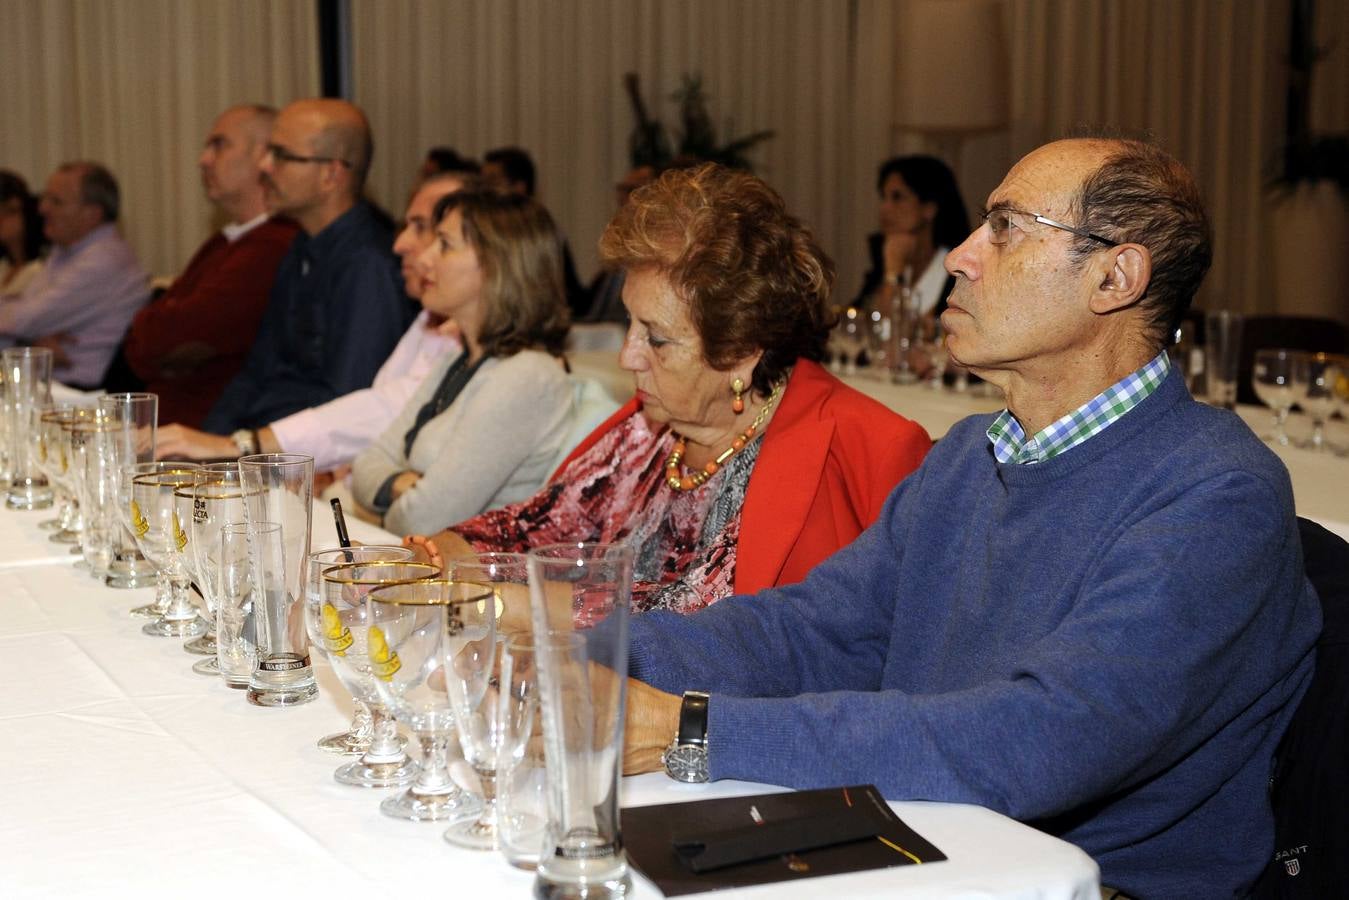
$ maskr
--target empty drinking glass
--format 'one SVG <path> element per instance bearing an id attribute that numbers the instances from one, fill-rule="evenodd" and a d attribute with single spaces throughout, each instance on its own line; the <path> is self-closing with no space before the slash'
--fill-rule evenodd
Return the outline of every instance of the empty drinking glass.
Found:
<path id="1" fill-rule="evenodd" d="M 219 554 L 213 561 L 214 575 L 213 584 L 217 607 L 217 658 L 220 674 L 228 687 L 247 690 L 256 662 L 256 627 L 254 619 L 252 565 L 249 548 L 249 530 L 246 523 L 237 522 L 224 525 L 220 531 Z M 280 532 L 279 526 L 269 525 L 257 529 L 263 540 L 269 541 Z"/>
<path id="2" fill-rule="evenodd" d="M 167 579 L 170 591 L 168 604 L 159 619 L 143 626 L 142 632 L 154 636 L 193 637 L 206 633 L 206 624 L 197 614 L 196 607 L 189 595 L 189 579 L 182 554 L 187 542 L 182 523 L 178 517 L 173 494 L 177 489 L 194 483 L 198 478 L 198 466 L 188 463 L 175 463 L 174 468 L 134 475 L 131 486 L 130 519 L 137 544 L 142 553 Z"/>
<path id="3" fill-rule="evenodd" d="M 415 555 L 411 549 L 393 545 L 362 545 L 345 548 L 325 549 L 310 554 L 305 586 L 305 619 L 311 645 L 323 659 L 328 659 L 330 642 L 342 652 L 344 626 L 339 618 L 330 612 L 325 616 L 322 589 L 322 573 L 324 569 L 343 563 L 411 560 Z M 360 699 L 355 699 L 353 719 L 347 731 L 325 736 L 317 741 L 318 749 L 341 755 L 360 755 L 369 747 L 373 724 L 369 708 Z"/>
<path id="4" fill-rule="evenodd" d="M 1307 353 L 1296 356 L 1293 371 L 1294 394 L 1298 397 L 1298 403 L 1312 420 L 1313 428 L 1310 438 L 1300 445 L 1319 452 L 1327 450 L 1324 434 L 1324 425 L 1337 408 L 1336 386 L 1341 375 L 1341 370 L 1335 357 L 1325 353 Z"/>
<path id="5" fill-rule="evenodd" d="M 374 561 L 338 564 L 322 571 L 322 604 L 328 608 L 320 613 L 327 621 L 324 628 L 336 636 L 325 636 L 325 644 L 334 673 L 353 697 L 370 708 L 374 722 L 371 743 L 361 758 L 336 770 L 334 777 L 338 782 L 355 786 L 379 788 L 405 786 L 415 779 L 419 769 L 407 756 L 397 735 L 397 725 L 375 687 L 372 664 L 384 665 L 387 647 L 369 645 L 369 617 L 365 596 L 378 586 L 435 578 L 441 573 L 437 567 L 426 563 Z"/>
<path id="6" fill-rule="evenodd" d="M 483 667 L 490 671 L 492 665 L 495 609 L 489 585 L 437 579 L 377 588 L 367 596 L 370 617 L 369 642 L 375 688 L 389 710 L 418 737 L 422 753 L 422 772 L 407 792 L 384 800 L 380 810 L 393 817 L 421 820 L 461 819 L 472 822 L 482 808 L 480 801 L 456 787 L 449 771 L 449 747 L 458 710 L 453 698 L 465 678 L 474 678 Z"/>
<path id="7" fill-rule="evenodd" d="M 115 452 L 120 474 L 128 481 L 135 465 L 153 462 L 155 457 L 158 399 L 152 392 L 111 393 L 99 398 L 98 404 L 116 425 Z M 105 582 L 108 586 L 121 589 L 133 589 L 157 583 L 163 591 L 163 583 L 154 567 L 140 553 L 128 527 L 123 527 L 118 535 L 113 558 Z"/>
<path id="8" fill-rule="evenodd" d="M 1273 411 L 1273 433 L 1262 437 L 1267 441 L 1283 446 L 1290 445 L 1290 440 L 1285 429 L 1286 420 L 1292 407 L 1299 399 L 1294 379 L 1294 371 L 1299 353 L 1286 349 L 1267 349 L 1256 351 L 1252 375 L 1252 385 L 1258 398 Z"/>

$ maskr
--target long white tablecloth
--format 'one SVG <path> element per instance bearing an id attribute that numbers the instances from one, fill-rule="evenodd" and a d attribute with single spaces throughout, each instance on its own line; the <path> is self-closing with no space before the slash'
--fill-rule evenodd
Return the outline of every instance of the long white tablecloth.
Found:
<path id="1" fill-rule="evenodd" d="M 1328 452 L 1315 452 L 1295 446 L 1271 446 L 1287 467 L 1293 487 L 1298 514 L 1312 519 L 1349 540 L 1349 458 Z M 896 385 L 866 372 L 842 378 L 845 382 L 891 409 L 923 426 L 934 439 L 942 437 L 958 421 L 970 415 L 993 412 L 1003 408 L 1001 397 L 932 389 L 925 385 Z M 590 351 L 568 355 L 575 373 L 598 380 L 616 400 L 625 400 L 632 395 L 632 376 L 618 367 L 616 353 Z M 1241 405 L 1236 411 L 1258 435 L 1271 432 L 1269 411 L 1259 407 Z M 1337 419 L 1327 424 L 1327 438 L 1338 447 L 1349 446 L 1349 422 Z M 1299 442 L 1311 433 L 1307 416 L 1294 412 L 1289 421 L 1288 433 Z"/>
<path id="2" fill-rule="evenodd" d="M 49 553 L 33 535 L 45 513 L 0 512 L 0 682 L 7 686 L 0 763 L 0 897 L 132 896 L 157 897 L 279 896 L 275 891 L 336 891 L 338 896 L 393 896 L 411 890 L 463 897 L 529 896 L 533 875 L 510 869 L 498 855 L 454 849 L 441 840 L 444 824 L 393 821 L 377 810 L 384 793 L 339 785 L 331 777 L 341 760 L 316 749 L 315 739 L 345 727 L 351 704 L 325 665 L 315 665 L 322 693 L 316 702 L 294 709 L 259 709 L 220 682 L 194 674 L 180 640 L 146 637 L 126 610 L 150 599 L 150 590 L 110 590 Z M 950 857 L 947 862 L 766 886 L 737 895 L 805 898 L 830 893 L 850 897 L 949 896 L 1095 900 L 1098 874 L 1093 860 L 1074 847 L 980 807 L 932 803 L 894 803 L 897 813 Z M 655 774 L 623 780 L 623 803 L 637 805 L 764 792 L 777 788 L 736 782 L 686 787 Z M 315 547 L 329 544 L 326 509 L 315 506 Z M 389 538 L 372 526 L 352 522 L 353 538 L 369 543 Z M 650 883 L 637 876 L 636 897 L 660 896 Z"/>

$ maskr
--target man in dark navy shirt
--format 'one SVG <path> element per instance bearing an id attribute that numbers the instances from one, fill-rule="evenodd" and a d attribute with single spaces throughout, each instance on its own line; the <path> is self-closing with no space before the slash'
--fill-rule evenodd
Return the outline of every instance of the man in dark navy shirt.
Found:
<path id="1" fill-rule="evenodd" d="M 268 210 L 296 220 L 302 229 L 278 271 L 260 333 L 239 375 L 228 386 L 204 422 L 207 431 L 232 435 L 241 454 L 257 450 L 252 430 L 298 410 L 314 406 L 368 385 L 412 319 L 412 308 L 403 290 L 398 261 L 391 251 L 392 236 L 361 197 L 373 150 L 369 124 L 359 108 L 341 99 L 309 99 L 295 102 L 282 110 L 274 125 L 261 169 Z"/>

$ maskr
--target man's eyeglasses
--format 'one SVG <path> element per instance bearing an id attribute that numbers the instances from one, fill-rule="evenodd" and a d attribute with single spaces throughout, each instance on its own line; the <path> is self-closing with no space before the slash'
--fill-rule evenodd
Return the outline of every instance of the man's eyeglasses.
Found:
<path id="1" fill-rule="evenodd" d="M 325 156 L 305 156 L 296 154 L 279 145 L 273 144 L 267 144 L 266 153 L 277 163 L 337 163 L 351 169 L 352 164 L 347 160 L 335 157 Z"/>
<path id="2" fill-rule="evenodd" d="M 1018 219 L 1023 218 L 1097 242 L 1107 247 L 1119 246 L 1118 242 L 1084 230 L 1061 223 L 1042 215 L 1014 209 L 1009 207 L 998 207 L 980 214 L 990 228 L 990 242 L 996 245 L 1008 244 L 1011 227 L 1022 227 Z"/>

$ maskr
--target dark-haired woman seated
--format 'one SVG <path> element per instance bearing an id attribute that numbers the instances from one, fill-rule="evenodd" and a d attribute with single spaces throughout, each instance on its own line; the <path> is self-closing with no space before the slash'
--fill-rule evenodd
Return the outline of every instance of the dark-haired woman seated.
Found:
<path id="1" fill-rule="evenodd" d="M 835 271 L 810 234 L 766 184 L 750 175 L 708 165 L 672 171 L 636 191 L 600 239 L 602 263 L 626 271 L 623 299 L 631 321 L 619 361 L 634 377 L 637 395 L 581 444 L 546 487 L 528 500 L 475 516 L 428 540 L 432 559 L 485 550 L 522 550 L 555 541 L 622 541 L 634 547 L 636 559 L 635 609 L 697 610 L 729 595 L 800 580 L 812 566 L 855 537 L 875 519 L 892 487 L 918 466 L 931 444 L 923 429 L 841 383 L 819 366 L 831 323 L 827 305 Z"/>
<path id="2" fill-rule="evenodd" d="M 542 207 L 526 198 L 463 190 L 443 197 L 435 208 L 435 240 L 418 261 L 425 285 L 422 302 L 429 311 L 457 323 L 464 348 L 433 369 L 417 393 L 381 437 L 353 461 L 353 495 L 362 506 L 383 516 L 385 527 L 402 534 L 438 529 L 492 507 L 523 500 L 539 489 L 564 453 L 576 414 L 572 384 L 561 355 L 568 328 L 560 238 L 551 218 Z"/>

